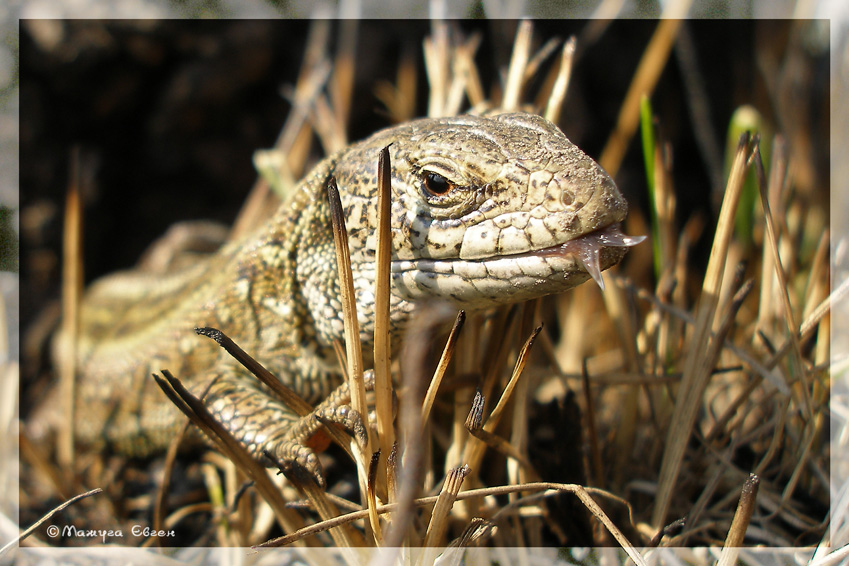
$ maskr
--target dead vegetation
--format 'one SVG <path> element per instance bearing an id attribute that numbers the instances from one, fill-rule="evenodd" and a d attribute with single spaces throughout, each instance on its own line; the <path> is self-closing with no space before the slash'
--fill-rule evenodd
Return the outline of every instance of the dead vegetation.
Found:
<path id="1" fill-rule="evenodd" d="M 332 451 L 347 500 L 294 477 L 285 483 L 239 453 L 239 446 L 213 430 L 225 458 L 207 454 L 200 465 L 209 499 L 182 507 L 161 483 L 153 527 L 171 530 L 201 511 L 207 518 L 196 539 L 205 546 L 337 545 L 352 564 L 362 557 L 356 547 L 535 546 L 622 546 L 637 564 L 644 563 L 639 546 L 828 546 L 829 464 L 829 304 L 847 288 L 829 289 L 828 201 L 814 179 L 797 177 L 812 167 L 795 149 L 809 129 L 771 135 L 763 122 L 748 123 L 731 141 L 716 220 L 682 214 L 665 123 L 654 120 L 647 100 L 670 57 L 680 22 L 664 21 L 654 31 L 599 161 L 615 177 L 631 140 L 642 131 L 650 213 L 633 206 L 625 232 L 651 235 L 653 241 L 634 249 L 621 267 L 604 273 L 605 292 L 587 284 L 563 295 L 495 311 L 462 315 L 436 305 L 419 318 L 393 360 L 393 345 L 376 340 L 373 392 L 364 389 L 362 352 L 354 340 L 339 348 L 355 407 L 372 415 L 372 428 L 364 448 L 336 433 L 343 450 Z M 488 92 L 478 67 L 480 34 L 464 35 L 449 24 L 434 24 L 424 44 L 429 116 L 450 115 L 471 109 L 529 109 L 556 121 L 569 101 L 568 86 L 577 42 L 538 41 L 527 21 L 518 25 L 504 80 Z M 236 233 L 256 223 L 305 170 L 314 138 L 326 153 L 345 146 L 353 96 L 356 23 L 315 22 L 298 80 L 288 93 L 293 107 L 274 152 L 257 152 L 256 163 L 274 182 L 259 180 L 234 228 Z M 375 88 L 393 122 L 409 119 L 415 95 L 413 61 L 401 58 L 395 83 Z M 380 246 L 375 335 L 382 336 L 388 304 L 388 249 Z M 203 422 L 203 409 L 179 390 L 179 382 L 166 376 L 169 392 Z M 46 470 L 51 465 L 22 450 L 28 465 Z M 164 467 L 166 479 L 178 464 L 171 453 Z M 333 31 L 338 32 L 335 57 L 326 48 Z M 122 511 L 152 504 L 147 495 Z M 344 245 L 339 245 L 340 272 L 345 280 Z M 719 556 L 733 564 L 736 549 Z"/>

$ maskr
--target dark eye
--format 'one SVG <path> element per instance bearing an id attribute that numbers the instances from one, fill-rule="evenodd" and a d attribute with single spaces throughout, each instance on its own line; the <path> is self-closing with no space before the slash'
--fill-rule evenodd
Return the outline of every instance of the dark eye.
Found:
<path id="1" fill-rule="evenodd" d="M 437 195 L 437 196 L 446 194 L 456 186 L 443 176 L 437 173 L 431 172 L 426 172 L 424 176 L 424 186 L 427 191 L 433 195 Z"/>

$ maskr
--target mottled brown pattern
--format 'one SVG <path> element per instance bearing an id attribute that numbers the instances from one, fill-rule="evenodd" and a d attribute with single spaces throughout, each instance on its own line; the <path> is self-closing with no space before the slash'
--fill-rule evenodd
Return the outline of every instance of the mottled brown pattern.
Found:
<path id="1" fill-rule="evenodd" d="M 465 308 L 481 308 L 500 303 L 519 301 L 569 289 L 589 278 L 582 262 L 567 252 L 536 253 L 622 221 L 628 207 L 608 176 L 553 125 L 534 115 L 505 114 L 497 116 L 425 119 L 387 129 L 321 162 L 267 223 L 243 240 L 229 243 L 211 257 L 166 276 L 138 270 L 106 277 L 93 284 L 84 299 L 78 360 L 77 435 L 84 444 L 110 447 L 131 455 L 145 455 L 165 447 L 179 424 L 178 413 L 149 376 L 168 368 L 198 395 L 217 377 L 206 399 L 211 411 L 257 456 L 264 448 L 283 460 L 308 455 L 291 432 L 295 415 L 208 339 L 194 334 L 194 327 L 211 326 L 222 330 L 311 403 L 326 398 L 339 382 L 331 341 L 342 339 L 341 305 L 325 187 L 330 174 L 337 179 L 346 216 L 362 340 L 367 345 L 373 342 L 373 289 L 375 246 L 377 154 L 390 144 L 392 171 L 392 331 L 399 334 L 422 301 L 445 298 Z M 436 172 L 454 186 L 447 194 L 430 194 L 422 180 Z M 625 254 L 623 247 L 601 247 L 601 269 L 617 263 Z M 60 363 L 71 355 L 61 335 L 55 343 L 55 356 Z"/>

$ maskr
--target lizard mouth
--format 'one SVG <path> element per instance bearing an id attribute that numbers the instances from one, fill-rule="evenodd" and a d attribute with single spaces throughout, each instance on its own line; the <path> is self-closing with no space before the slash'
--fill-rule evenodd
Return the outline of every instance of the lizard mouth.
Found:
<path id="1" fill-rule="evenodd" d="M 618 263 L 629 248 L 643 241 L 645 236 L 624 236 L 618 223 L 614 223 L 560 244 L 544 248 L 480 259 L 443 259 L 423 258 L 393 261 L 391 268 L 394 283 L 404 298 L 438 297 L 447 298 L 467 308 L 504 304 L 565 291 L 591 277 L 604 290 L 601 271 Z"/>
<path id="2" fill-rule="evenodd" d="M 589 233 L 561 244 L 538 250 L 518 254 L 513 257 L 566 257 L 571 256 L 581 263 L 585 271 L 589 274 L 602 290 L 604 290 L 604 281 L 601 274 L 602 270 L 600 258 L 602 249 L 606 247 L 614 247 L 627 248 L 635 246 L 645 240 L 647 236 L 630 236 L 623 234 L 619 223 L 615 223 L 603 228 Z"/>

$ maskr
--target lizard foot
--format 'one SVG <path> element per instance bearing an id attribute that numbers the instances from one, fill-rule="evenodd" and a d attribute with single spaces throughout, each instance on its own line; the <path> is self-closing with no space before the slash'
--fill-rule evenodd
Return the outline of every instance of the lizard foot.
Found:
<path id="1" fill-rule="evenodd" d="M 266 449 L 262 451 L 267 459 L 274 463 L 281 472 L 288 476 L 294 474 L 298 476 L 298 468 L 315 482 L 317 486 L 325 490 L 326 484 L 323 468 L 316 454 L 312 448 L 292 438 L 286 438 L 274 447 L 273 452 Z"/>
<path id="2" fill-rule="evenodd" d="M 341 426 L 350 434 L 354 437 L 360 447 L 366 446 L 368 440 L 366 428 L 358 411 L 354 410 L 349 404 L 340 405 L 317 408 L 314 412 L 315 418 L 324 424 L 334 423 Z"/>
<path id="3" fill-rule="evenodd" d="M 309 414 L 297 420 L 281 440 L 263 451 L 267 458 L 286 474 L 292 473 L 295 466 L 302 468 L 315 482 L 321 489 L 326 487 L 323 469 L 316 453 L 326 448 L 329 443 L 329 439 L 320 428 L 322 424 L 337 424 L 354 437 L 360 446 L 367 445 L 367 431 L 359 413 L 347 404 L 322 403 Z"/>

